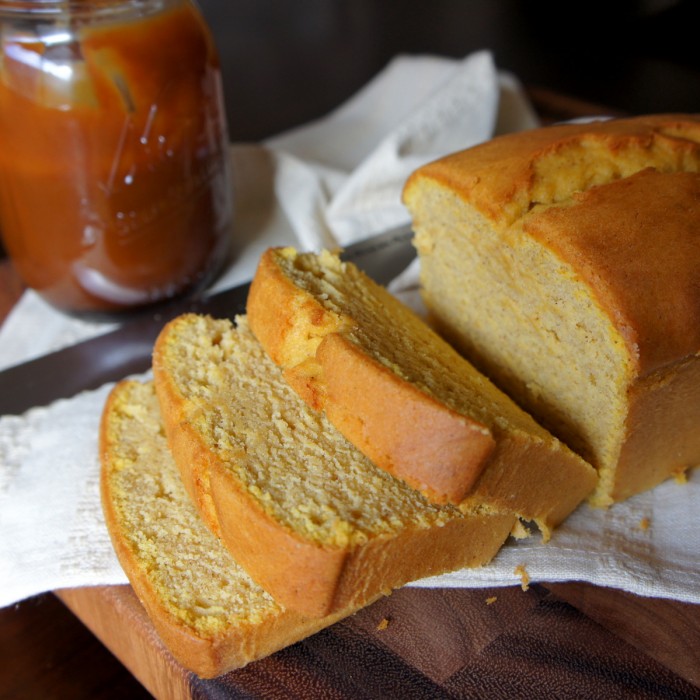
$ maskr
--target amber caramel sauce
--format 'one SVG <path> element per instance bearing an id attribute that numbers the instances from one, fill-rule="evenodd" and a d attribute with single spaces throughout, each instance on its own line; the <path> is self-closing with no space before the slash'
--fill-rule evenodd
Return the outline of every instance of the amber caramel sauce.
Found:
<path id="1" fill-rule="evenodd" d="M 186 2 L 149 17 L 75 29 L 77 42 L 60 47 L 60 54 L 49 44 L 27 39 L 5 40 L 0 86 L 0 218 L 4 244 L 26 283 L 40 292 L 53 305 L 72 312 L 115 310 L 150 304 L 201 284 L 226 254 L 230 238 L 231 198 L 226 130 L 218 58 L 207 29 L 196 10 Z"/>

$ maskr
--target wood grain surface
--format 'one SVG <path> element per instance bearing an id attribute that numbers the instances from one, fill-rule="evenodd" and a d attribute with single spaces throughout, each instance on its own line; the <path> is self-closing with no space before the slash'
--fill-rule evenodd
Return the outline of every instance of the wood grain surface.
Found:
<path id="1" fill-rule="evenodd" d="M 87 625 L 156 697 L 175 699 L 241 697 L 280 698 L 410 698 L 473 697 L 496 698 L 575 697 L 700 698 L 700 689 L 681 673 L 626 641 L 543 586 L 474 590 L 430 590 L 405 588 L 349 618 L 268 658 L 213 680 L 201 680 L 179 666 L 160 642 L 130 586 L 60 591 L 57 595 Z M 659 645 L 675 634 L 692 649 L 688 659 L 690 676 L 697 671 L 698 625 L 675 614 L 678 609 L 671 602 L 672 613 L 634 626 Z M 631 623 L 655 608 L 658 601 L 631 600 L 620 606 L 598 589 L 588 586 L 576 588 L 577 595 L 599 595 L 610 610 L 601 613 L 602 622 Z"/>

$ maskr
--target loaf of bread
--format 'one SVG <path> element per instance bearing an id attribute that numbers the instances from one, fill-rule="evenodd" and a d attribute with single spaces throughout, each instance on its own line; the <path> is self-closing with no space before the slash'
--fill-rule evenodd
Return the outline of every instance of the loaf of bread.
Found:
<path id="1" fill-rule="evenodd" d="M 309 408 L 290 388 L 248 328 L 245 317 L 237 319 L 237 324 L 189 313 L 170 322 L 159 335 L 153 354 L 154 380 L 170 449 L 186 484 L 205 521 L 254 580 L 284 606 L 312 616 L 323 616 L 367 603 L 380 594 L 418 578 L 489 562 L 507 538 L 515 523 L 515 514 L 482 507 L 464 513 L 455 507 L 430 504 L 416 491 L 377 468 L 359 452 L 319 413 Z"/>
<path id="2" fill-rule="evenodd" d="M 351 607 L 325 618 L 310 618 L 282 607 L 247 575 L 217 538 L 206 528 L 186 493 L 168 449 L 153 385 L 126 381 L 117 385 L 110 395 L 103 414 L 101 430 L 101 481 L 103 508 L 115 551 L 137 595 L 146 609 L 161 639 L 183 666 L 203 677 L 213 677 L 242 666 L 303 638 L 354 611 Z"/>
<path id="3" fill-rule="evenodd" d="M 556 126 L 505 136 L 422 167 L 408 179 L 403 198 L 413 218 L 425 302 L 444 335 L 543 424 L 596 467 L 601 478 L 590 502 L 603 506 L 636 494 L 700 462 L 700 140 L 700 116 L 661 115 Z"/>
<path id="4" fill-rule="evenodd" d="M 323 411 L 331 423 L 381 468 L 405 481 L 435 503 L 453 503 L 468 510 L 480 507 L 536 522 L 546 537 L 594 488 L 596 477 L 594 470 L 536 423 L 395 297 L 351 264 L 326 251 L 316 255 L 287 248 L 265 251 L 253 280 L 247 306 L 249 325 L 269 355 L 283 370 L 287 381 L 311 407 Z"/>

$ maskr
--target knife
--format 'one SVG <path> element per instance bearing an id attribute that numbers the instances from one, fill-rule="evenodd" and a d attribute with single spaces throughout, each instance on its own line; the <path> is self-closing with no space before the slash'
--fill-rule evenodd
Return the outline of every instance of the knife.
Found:
<path id="1" fill-rule="evenodd" d="M 228 319 L 244 312 L 250 283 L 241 285 L 203 298 L 177 301 L 134 317 L 115 330 L 10 368 L 0 373 L 0 415 L 22 413 L 32 407 L 46 405 L 58 399 L 71 397 L 83 390 L 95 389 L 108 382 L 119 380 L 129 375 L 145 372 L 150 368 L 153 344 L 165 323 L 183 313 L 192 312 Z M 387 284 L 405 269 L 415 257 L 410 226 L 403 226 L 349 246 L 340 254 L 343 259 L 354 263 L 380 284 Z"/>

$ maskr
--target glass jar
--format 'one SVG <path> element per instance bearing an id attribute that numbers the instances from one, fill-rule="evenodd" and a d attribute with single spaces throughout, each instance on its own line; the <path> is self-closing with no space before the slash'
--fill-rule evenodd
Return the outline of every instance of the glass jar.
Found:
<path id="1" fill-rule="evenodd" d="M 213 39 L 195 3 L 187 0 L 13 0 L 0 5 L 0 228 L 6 249 L 25 282 L 55 307 L 72 313 L 119 312 L 168 299 L 206 284 L 227 257 L 231 237 L 232 197 L 227 133 L 219 62 Z"/>

